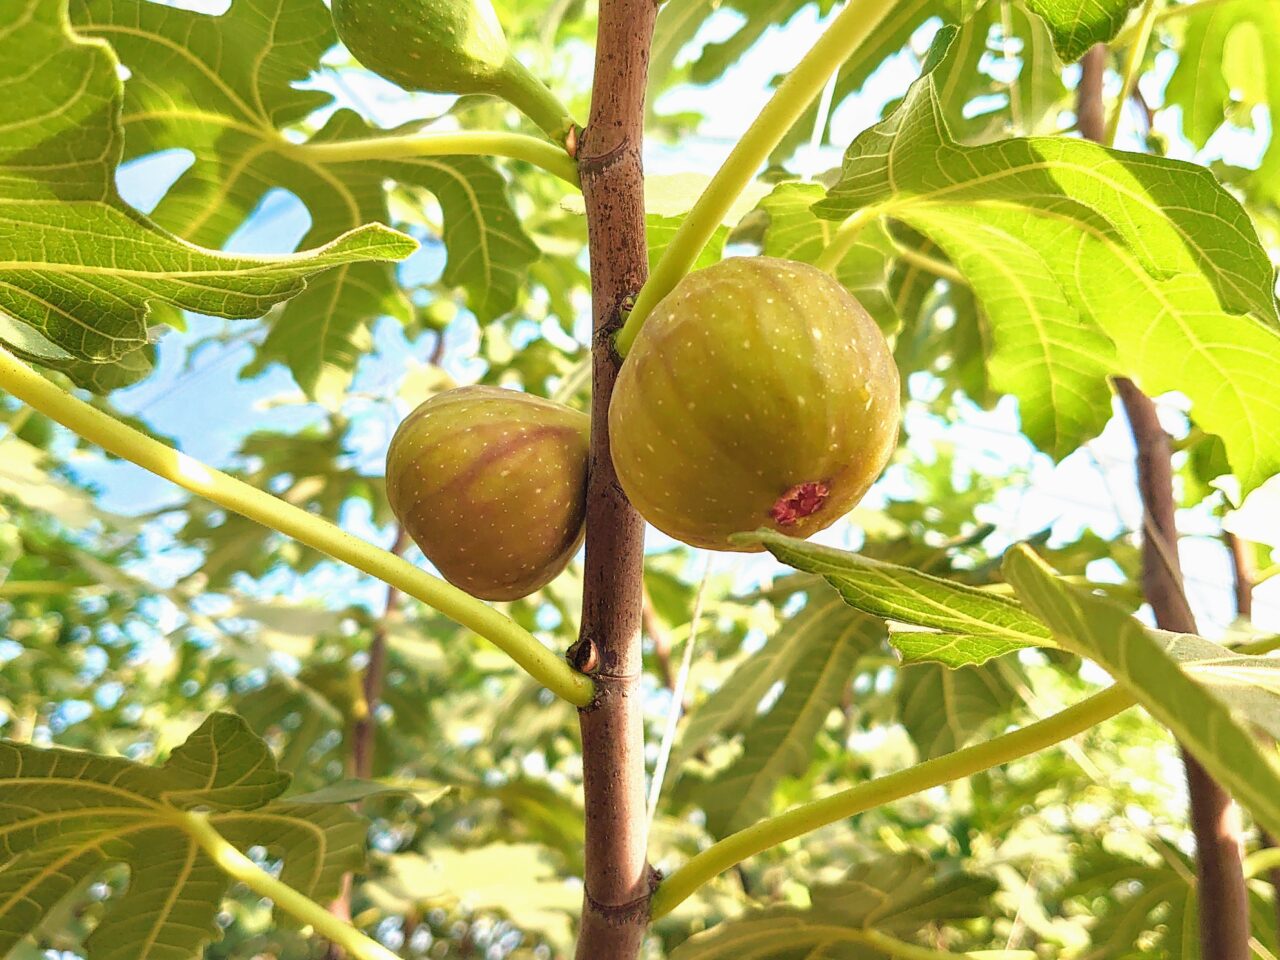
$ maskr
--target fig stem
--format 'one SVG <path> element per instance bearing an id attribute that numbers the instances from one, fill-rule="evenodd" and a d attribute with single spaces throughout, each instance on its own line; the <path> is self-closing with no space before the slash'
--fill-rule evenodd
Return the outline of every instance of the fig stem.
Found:
<path id="1" fill-rule="evenodd" d="M 1105 144 L 1114 145 L 1119 130 L 1119 126 L 1136 85 L 1143 61 L 1161 4 L 1153 0 L 1146 0 L 1138 26 L 1137 33 L 1130 45 L 1124 67 L 1121 92 L 1114 110 L 1108 120 L 1105 136 Z"/>
<path id="2" fill-rule="evenodd" d="M 1135 697 L 1119 682 L 1055 714 L 996 737 L 799 806 L 734 833 L 694 856 L 662 881 L 651 900 L 651 921 L 665 916 L 707 882 L 737 864 L 775 846 L 838 821 L 912 795 L 1034 754 L 1084 732 L 1137 704 Z M 1272 651 L 1276 638 L 1267 638 L 1234 648 L 1240 654 L 1259 655 Z"/>
<path id="3" fill-rule="evenodd" d="M 353 536 L 332 523 L 189 457 L 97 410 L 47 380 L 0 347 L 0 388 L 96 445 L 194 493 L 346 563 L 412 596 L 498 646 L 529 674 L 566 701 L 580 707 L 591 703 L 596 693 L 591 679 L 577 672 L 523 628 L 488 605 L 388 551 Z"/>
<path id="4" fill-rule="evenodd" d="M 626 355 L 642 324 L 659 301 L 687 274 L 740 194 L 751 181 L 772 152 L 810 104 L 821 94 L 829 79 L 852 54 L 894 6 L 896 0 L 851 0 L 794 68 L 727 157 L 688 214 L 651 273 L 615 342 L 619 354 Z"/>
<path id="5" fill-rule="evenodd" d="M 883 205 L 871 205 L 857 211 L 840 224 L 828 244 L 814 262 L 814 266 L 833 276 L 837 275 L 839 266 L 851 249 L 862 230 L 870 223 L 880 217 L 883 212 Z"/>
<path id="6" fill-rule="evenodd" d="M 656 920 L 666 915 L 704 884 L 744 860 L 791 839 L 865 811 L 1035 753 L 1081 733 L 1128 708 L 1137 702 L 1127 690 L 1117 684 L 1049 717 L 974 746 L 968 747 L 794 808 L 778 816 L 766 819 L 731 835 L 700 852 L 662 881 L 652 899 L 651 919 Z"/>
<path id="7" fill-rule="evenodd" d="M 512 55 L 505 65 L 503 82 L 500 92 L 504 99 L 518 109 L 554 141 L 568 157 L 566 143 L 569 135 L 577 125 L 569 110 L 546 84 L 533 74 Z"/>
<path id="8" fill-rule="evenodd" d="M 498 131 L 458 131 L 358 139 L 338 142 L 290 144 L 287 151 L 299 156 L 328 163 L 338 163 L 404 159 L 429 156 L 467 155 L 516 159 L 528 162 L 576 187 L 581 186 L 577 167 L 564 148 L 531 135 Z"/>
<path id="9" fill-rule="evenodd" d="M 219 833 L 210 822 L 210 816 L 204 813 L 173 810 L 168 812 L 175 825 L 188 834 L 225 874 L 247 885 L 250 890 L 270 900 L 281 909 L 341 947 L 354 960 L 398 960 L 398 956 L 363 934 L 353 926 L 331 914 L 327 909 L 261 869 Z"/>

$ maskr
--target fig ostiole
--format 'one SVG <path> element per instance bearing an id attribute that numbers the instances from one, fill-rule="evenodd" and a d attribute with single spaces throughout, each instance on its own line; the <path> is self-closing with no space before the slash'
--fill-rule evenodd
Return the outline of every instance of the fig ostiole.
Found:
<path id="1" fill-rule="evenodd" d="M 332 14 L 339 37 L 361 65 L 408 90 L 450 94 L 493 94 L 515 106 L 561 144 L 573 128 L 572 120 L 556 96 L 514 57 L 490 0 L 332 0 Z"/>
<path id="2" fill-rule="evenodd" d="M 589 433 L 588 415 L 551 401 L 512 390 L 471 385 L 439 393 L 417 407 L 398 428 L 387 452 L 386 489 L 392 510 L 408 534 L 445 579 L 479 599 L 505 601 L 526 596 L 551 582 L 567 565 L 582 542 L 584 531 Z"/>
<path id="3" fill-rule="evenodd" d="M 900 415 L 899 378 L 888 344 L 872 317 L 837 280 L 810 265 L 768 257 L 731 258 L 688 275 L 655 307 L 625 358 L 612 397 L 609 418 L 612 459 L 623 490 L 649 523 L 678 541 L 712 550 L 760 550 L 731 540 L 732 535 L 767 528 L 805 539 L 847 514 L 881 473 L 896 447 Z"/>

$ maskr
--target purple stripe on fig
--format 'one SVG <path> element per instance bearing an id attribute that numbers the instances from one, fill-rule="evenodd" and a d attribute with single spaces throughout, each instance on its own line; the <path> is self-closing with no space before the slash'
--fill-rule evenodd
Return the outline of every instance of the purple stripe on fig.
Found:
<path id="1" fill-rule="evenodd" d="M 393 438 L 387 456 L 387 492 L 391 508 L 411 538 L 446 579 L 480 599 L 515 600 L 545 586 L 562 571 L 580 546 L 584 532 L 589 420 L 585 414 L 541 398 L 499 388 L 475 386 L 445 391 L 424 402 L 404 420 Z"/>

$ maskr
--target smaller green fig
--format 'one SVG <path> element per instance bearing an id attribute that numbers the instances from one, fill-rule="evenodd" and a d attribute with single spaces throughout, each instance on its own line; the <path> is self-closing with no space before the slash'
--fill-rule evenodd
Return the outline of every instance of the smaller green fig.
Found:
<path id="1" fill-rule="evenodd" d="M 897 443 L 900 409 L 898 373 L 887 343 L 871 316 L 837 280 L 810 265 L 768 257 L 735 257 L 687 275 L 656 307 L 640 330 L 622 366 L 611 401 L 609 420 L 612 459 L 622 488 L 645 519 L 666 534 L 691 545 L 718 550 L 753 550 L 732 540 L 733 535 L 766 527 L 803 539 L 833 524 L 858 502 L 885 467 Z"/>
<path id="2" fill-rule="evenodd" d="M 397 429 L 387 453 L 386 484 L 390 506 L 405 530 L 447 580 L 481 600 L 512 600 L 525 596 L 548 584 L 564 569 L 581 544 L 584 535 L 589 419 L 585 414 L 545 399 L 501 388 L 470 386 L 443 391 L 417 407 Z"/>
<path id="3" fill-rule="evenodd" d="M 490 0 L 333 0 L 332 12 L 338 35 L 359 63 L 405 89 L 446 94 L 492 94 L 506 99 L 559 141 L 569 132 L 572 122 L 555 96 L 511 54 L 503 31 Z"/>

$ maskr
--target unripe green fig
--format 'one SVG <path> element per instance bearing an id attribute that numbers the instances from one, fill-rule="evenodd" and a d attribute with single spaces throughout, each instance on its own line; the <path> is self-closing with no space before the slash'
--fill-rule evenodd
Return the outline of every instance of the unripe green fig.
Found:
<path id="1" fill-rule="evenodd" d="M 871 316 L 837 280 L 810 265 L 768 257 L 731 258 L 686 276 L 656 307 L 639 332 L 623 364 L 612 397 L 609 419 L 612 459 L 622 487 L 641 514 L 659 530 L 685 543 L 714 550 L 759 550 L 730 541 L 731 535 L 766 527 L 803 539 L 833 524 L 860 500 L 886 465 L 896 445 L 900 411 L 898 374 L 886 341 Z"/>
<path id="2" fill-rule="evenodd" d="M 356 59 L 370 70 L 408 90 L 454 94 L 492 94 L 508 100 L 559 141 L 573 124 L 556 97 L 511 54 L 503 31 L 490 0 L 332 0 L 332 13 L 338 35 Z"/>
<path id="3" fill-rule="evenodd" d="M 501 388 L 470 386 L 443 391 L 420 405 L 399 425 L 387 454 L 386 481 L 389 504 L 404 529 L 448 581 L 482 600 L 514 600 L 545 586 L 563 570 L 582 542 L 584 532 L 589 421 L 587 415 L 545 399 Z"/>

